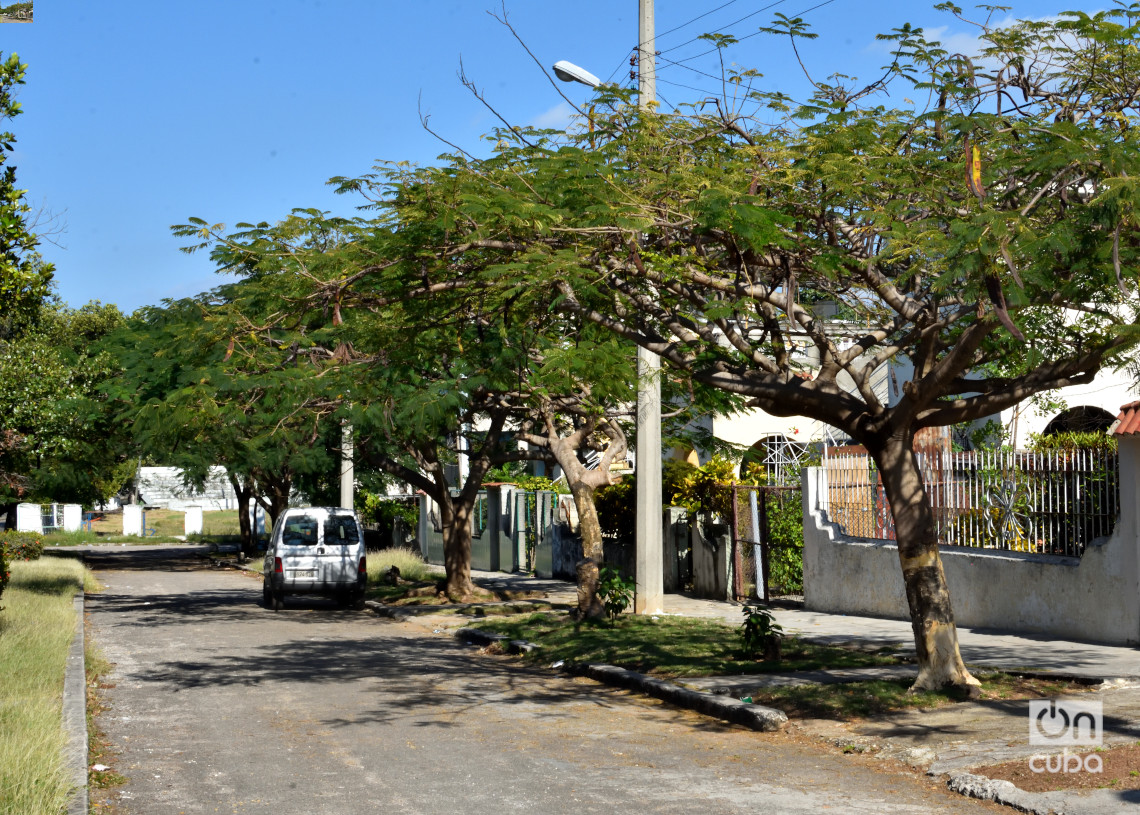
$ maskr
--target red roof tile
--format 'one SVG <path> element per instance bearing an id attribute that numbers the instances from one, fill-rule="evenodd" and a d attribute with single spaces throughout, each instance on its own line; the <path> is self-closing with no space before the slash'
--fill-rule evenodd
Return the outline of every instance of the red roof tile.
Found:
<path id="1" fill-rule="evenodd" d="M 1140 401 L 1136 401 L 1123 406 L 1119 415 L 1115 423 L 1110 429 L 1110 433 L 1117 436 L 1132 435 L 1140 435 Z"/>

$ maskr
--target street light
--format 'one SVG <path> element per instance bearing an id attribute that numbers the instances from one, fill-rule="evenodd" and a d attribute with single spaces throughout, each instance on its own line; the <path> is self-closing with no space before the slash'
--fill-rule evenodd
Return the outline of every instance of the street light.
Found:
<path id="1" fill-rule="evenodd" d="M 601 82 L 596 76 L 582 68 L 567 61 L 563 60 L 555 63 L 552 67 L 555 74 L 560 80 L 567 82 L 578 82 L 593 88 L 600 86 Z"/>

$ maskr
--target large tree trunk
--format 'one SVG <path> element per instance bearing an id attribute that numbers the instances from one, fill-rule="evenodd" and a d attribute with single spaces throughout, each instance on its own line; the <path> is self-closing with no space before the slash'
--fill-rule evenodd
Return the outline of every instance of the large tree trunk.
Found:
<path id="1" fill-rule="evenodd" d="M 252 489 L 247 486 L 243 486 L 239 480 L 230 474 L 229 479 L 234 492 L 237 505 L 240 536 L 240 546 L 243 557 L 250 557 L 255 552 L 252 530 L 252 525 L 250 517 L 250 503 L 252 496 Z"/>
<path id="2" fill-rule="evenodd" d="M 577 613 L 579 618 L 601 619 L 605 612 L 604 605 L 598 597 L 599 567 L 604 563 L 604 549 L 602 533 L 594 499 L 595 488 L 580 475 L 571 480 L 571 491 L 574 498 L 579 520 L 579 527 L 583 548 L 583 559 L 576 566 L 578 606 Z"/>
<path id="3" fill-rule="evenodd" d="M 919 690 L 957 686 L 964 687 L 980 685 L 964 665 L 960 654 L 950 598 L 939 553 L 936 525 L 928 494 L 925 489 L 913 445 L 913 432 L 903 437 L 891 437 L 878 449 L 868 448 L 879 467 L 886 496 L 894 518 L 898 549 L 917 652 L 919 672 L 913 688 Z"/>
<path id="4" fill-rule="evenodd" d="M 439 502 L 444 548 L 444 562 L 446 575 L 445 592 L 452 602 L 466 602 L 474 595 L 475 588 L 471 578 L 471 513 L 473 501 L 453 502 L 449 495 Z"/>

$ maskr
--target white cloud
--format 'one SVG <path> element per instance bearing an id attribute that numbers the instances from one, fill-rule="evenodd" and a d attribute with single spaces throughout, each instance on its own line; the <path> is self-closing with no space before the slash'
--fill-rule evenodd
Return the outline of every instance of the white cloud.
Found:
<path id="1" fill-rule="evenodd" d="M 567 129 L 578 116 L 577 111 L 567 102 L 563 101 L 533 118 L 528 124 L 537 128 Z"/>

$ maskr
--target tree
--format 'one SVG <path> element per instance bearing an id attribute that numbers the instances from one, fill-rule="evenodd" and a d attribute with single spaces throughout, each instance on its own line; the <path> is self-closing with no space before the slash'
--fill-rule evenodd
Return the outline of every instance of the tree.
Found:
<path id="1" fill-rule="evenodd" d="M 0 439 L 7 440 L 0 452 L 0 472 L 7 474 L 0 484 L 0 501 L 12 523 L 16 504 L 21 498 L 92 503 L 104 497 L 99 486 L 114 470 L 116 434 L 113 420 L 102 395 L 102 386 L 118 373 L 113 358 L 99 349 L 99 341 L 118 327 L 124 319 L 116 306 L 93 302 L 74 310 L 52 299 L 42 305 L 34 320 L 17 336 L 0 341 L 0 380 L 6 384 L 0 392 Z"/>
<path id="2" fill-rule="evenodd" d="M 5 353 L 9 343 L 16 339 L 34 323 L 48 294 L 53 270 L 51 265 L 43 262 L 36 250 L 38 239 L 27 223 L 32 209 L 25 200 L 25 191 L 16 188 L 15 169 L 11 164 L 4 166 L 16 140 L 14 134 L 7 130 L 0 132 L 0 256 L 0 353 Z M 11 461 L 27 452 L 27 441 L 23 434 L 9 423 L 0 429 L 0 488 L 8 494 L 4 504 L 15 507 L 11 497 L 21 495 L 25 488 L 25 474 L 11 468 Z M 15 99 L 15 89 L 24 82 L 26 68 L 14 53 L 5 60 L 0 53 L 0 118 L 12 119 L 22 111 L 20 105 Z"/>
<path id="3" fill-rule="evenodd" d="M 332 469 L 333 459 L 323 441 L 328 421 L 340 402 L 314 396 L 312 373 L 308 359 L 267 359 L 259 341 L 250 341 L 248 318 L 263 312 L 264 285 L 256 281 L 223 286 L 211 294 L 141 309 L 114 339 L 125 371 L 114 388 L 123 423 L 131 427 L 139 455 L 181 468 L 188 486 L 202 486 L 214 466 L 224 466 L 237 500 L 243 552 L 251 554 L 255 547 L 248 509 L 255 500 L 273 520 L 288 504 L 296 476 Z"/>
<path id="4" fill-rule="evenodd" d="M 13 336 L 32 321 L 48 292 L 53 270 L 52 265 L 44 263 L 36 251 L 38 237 L 28 228 L 28 217 L 32 210 L 25 198 L 25 191 L 16 188 L 15 168 L 7 164 L 0 173 L 0 341 Z M 15 87 L 23 84 L 26 68 L 13 53 L 5 61 L 0 53 L 0 118 L 12 119 L 22 111 L 14 96 Z M 0 132 L 0 166 L 4 165 L 15 140 L 13 132 Z"/>
<path id="5" fill-rule="evenodd" d="M 878 465 L 895 522 L 901 566 L 920 663 L 916 688 L 977 684 L 961 661 L 931 505 L 918 469 L 913 441 L 920 430 L 988 417 L 1038 392 L 1086 382 L 1105 364 L 1118 364 L 1139 335 L 1136 305 L 1140 155 L 1137 125 L 1140 54 L 1134 47 L 1140 11 L 1123 7 L 1091 16 L 1075 12 L 1050 21 L 978 26 L 979 53 L 970 58 L 949 52 L 908 25 L 887 34 L 896 52 L 882 79 L 865 88 L 817 81 L 802 105 L 779 93 L 749 95 L 763 110 L 749 118 L 721 103 L 715 113 L 669 116 L 631 111 L 620 94 L 602 89 L 588 134 L 502 130 L 496 155 L 482 161 L 459 155 L 411 180 L 392 170 L 381 176 L 389 218 L 407 218 L 401 200 L 419 198 L 424 215 L 409 232 L 435 219 L 430 245 L 433 258 L 478 257 L 478 264 L 424 263 L 416 285 L 439 291 L 496 290 L 505 298 L 556 289 L 561 307 L 659 354 L 667 365 L 778 416 L 808 416 L 838 428 L 865 447 Z M 799 19 L 780 18 L 771 30 L 800 42 L 811 36 Z M 889 369 L 902 385 L 897 399 L 884 401 L 872 383 Z M 877 101 L 886 89 L 903 105 L 889 108 Z M 743 87 L 754 74 L 729 77 Z"/>

